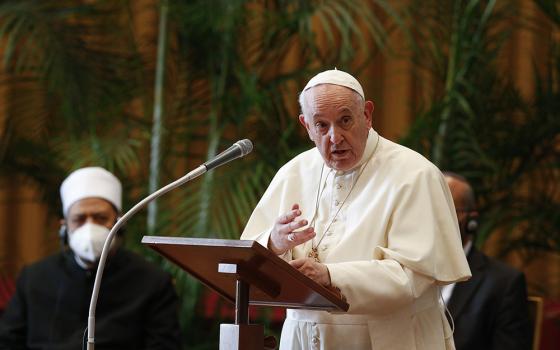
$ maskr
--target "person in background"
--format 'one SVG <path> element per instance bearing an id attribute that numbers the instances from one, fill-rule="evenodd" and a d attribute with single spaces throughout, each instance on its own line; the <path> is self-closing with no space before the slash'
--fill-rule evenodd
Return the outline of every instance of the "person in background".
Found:
<path id="1" fill-rule="evenodd" d="M 457 350 L 467 350 L 471 349 L 484 350 L 531 350 L 532 338 L 531 325 L 529 319 L 526 281 L 523 273 L 497 260 L 485 255 L 474 246 L 473 241 L 478 225 L 478 213 L 476 207 L 474 191 L 466 179 L 460 175 L 450 172 L 444 172 L 445 178 L 450 188 L 456 210 L 463 246 L 473 277 L 467 282 L 443 286 L 442 295 L 454 321 L 454 339 Z"/>
<path id="2" fill-rule="evenodd" d="M 65 179 L 60 188 L 64 219 L 61 220 L 60 237 L 69 248 L 24 268 L 17 281 L 15 293 L 0 320 L 0 349 L 81 349 L 87 324 L 89 307 L 98 261 L 106 238 L 121 212 L 121 183 L 111 172 L 99 167 L 88 167 L 76 170 Z M 122 248 L 122 238 L 118 234 L 111 247 L 101 284 L 96 313 L 95 347 L 100 350 L 107 349 L 161 349 L 177 350 L 181 348 L 180 330 L 178 320 L 178 299 L 170 276 L 138 255 Z"/>
<path id="3" fill-rule="evenodd" d="M 307 83 L 300 95 L 301 114 L 299 120 L 316 147 L 297 156 L 279 170 L 249 219 L 241 238 L 256 240 L 307 276 L 324 286 L 338 289 L 350 305 L 347 313 L 330 313 L 325 311 L 288 309 L 280 340 L 280 349 L 347 349 L 434 350 L 454 348 L 450 328 L 439 301 L 439 286 L 467 279 L 470 273 L 461 245 L 452 199 L 447 185 L 439 169 L 416 152 L 381 137 L 372 127 L 373 102 L 366 100 L 360 83 L 350 74 L 336 69 L 319 73 Z"/>

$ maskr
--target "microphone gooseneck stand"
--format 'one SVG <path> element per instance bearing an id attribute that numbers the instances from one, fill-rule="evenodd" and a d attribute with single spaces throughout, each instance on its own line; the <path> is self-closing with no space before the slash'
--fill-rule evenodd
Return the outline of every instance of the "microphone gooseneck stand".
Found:
<path id="1" fill-rule="evenodd" d="M 97 301 L 104 268 L 109 250 L 110 245 L 116 233 L 130 218 L 151 201 L 192 180 L 212 169 L 240 157 L 244 156 L 252 151 L 253 146 L 250 140 L 245 139 L 237 142 L 229 148 L 212 159 L 201 165 L 184 176 L 151 194 L 138 203 L 122 216 L 111 229 L 108 236 L 105 241 L 99 261 L 93 288 L 89 310 L 87 326 L 87 350 L 94 350 L 95 346 L 95 314 Z"/>

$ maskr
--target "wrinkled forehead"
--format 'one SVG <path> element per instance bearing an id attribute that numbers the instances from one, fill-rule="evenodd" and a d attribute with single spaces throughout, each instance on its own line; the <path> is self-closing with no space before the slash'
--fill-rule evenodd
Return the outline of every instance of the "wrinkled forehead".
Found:
<path id="1" fill-rule="evenodd" d="M 310 88 L 304 91 L 304 114 L 311 116 L 325 109 L 335 109 L 339 110 L 346 109 L 353 111 L 362 108 L 363 110 L 364 101 L 360 94 L 349 88 L 342 86 L 330 84 L 322 84 Z"/>

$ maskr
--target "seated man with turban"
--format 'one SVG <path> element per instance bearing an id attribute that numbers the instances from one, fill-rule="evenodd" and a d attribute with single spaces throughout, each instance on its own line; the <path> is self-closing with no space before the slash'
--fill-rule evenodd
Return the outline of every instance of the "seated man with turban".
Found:
<path id="1" fill-rule="evenodd" d="M 89 167 L 76 170 L 65 179 L 60 188 L 64 218 L 61 222 L 60 236 L 69 248 L 24 268 L 17 281 L 16 291 L 0 321 L 0 349 L 81 349 L 87 323 L 89 307 L 97 265 L 105 240 L 121 212 L 121 183 L 113 174 L 100 167 Z M 112 243 L 101 284 L 96 313 L 95 349 L 180 349 L 180 334 L 178 320 L 178 300 L 169 275 L 139 256 L 121 247 L 122 238 L 118 237 Z"/>

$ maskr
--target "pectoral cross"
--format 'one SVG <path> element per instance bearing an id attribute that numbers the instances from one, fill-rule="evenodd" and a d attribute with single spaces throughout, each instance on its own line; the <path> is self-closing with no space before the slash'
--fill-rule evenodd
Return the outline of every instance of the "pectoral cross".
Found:
<path id="1" fill-rule="evenodd" d="M 310 258 L 313 258 L 316 262 L 320 262 L 317 248 L 313 246 L 308 254 L 309 259 Z"/>

